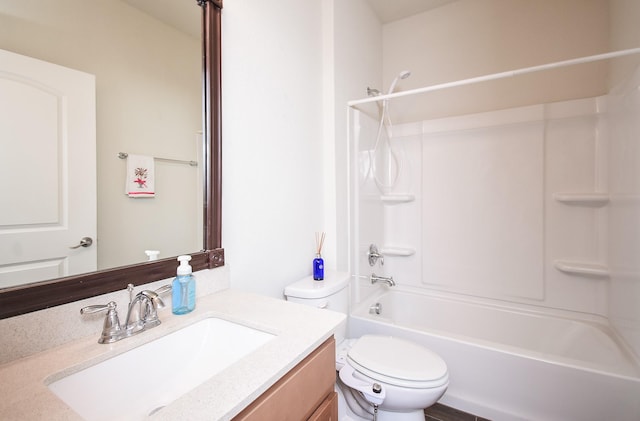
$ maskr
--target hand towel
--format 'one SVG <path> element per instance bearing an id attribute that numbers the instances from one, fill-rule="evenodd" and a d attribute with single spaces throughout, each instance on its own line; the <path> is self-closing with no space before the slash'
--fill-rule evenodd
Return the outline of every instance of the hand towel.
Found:
<path id="1" fill-rule="evenodd" d="M 155 196 L 154 175 L 154 158 L 150 156 L 137 155 L 129 154 L 127 158 L 126 185 L 126 189 L 125 193 L 130 197 L 137 198 L 147 198 Z"/>

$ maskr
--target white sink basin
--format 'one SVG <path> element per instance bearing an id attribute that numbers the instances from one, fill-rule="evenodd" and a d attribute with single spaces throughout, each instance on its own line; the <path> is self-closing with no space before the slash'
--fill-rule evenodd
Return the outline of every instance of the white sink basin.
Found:
<path id="1" fill-rule="evenodd" d="M 153 413 L 183 395 L 270 340 L 275 335 L 217 318 L 208 318 L 175 332 L 51 383 L 48 388 L 86 420 L 137 420 Z"/>

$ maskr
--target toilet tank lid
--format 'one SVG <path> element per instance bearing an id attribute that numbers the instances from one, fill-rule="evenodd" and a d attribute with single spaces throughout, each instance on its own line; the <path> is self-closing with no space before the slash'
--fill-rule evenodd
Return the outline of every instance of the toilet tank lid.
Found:
<path id="1" fill-rule="evenodd" d="M 325 298 L 342 290 L 348 285 L 351 275 L 347 272 L 341 272 L 325 270 L 324 280 L 320 281 L 314 280 L 312 276 L 306 277 L 286 287 L 284 293 L 286 297 L 290 297 L 312 299 Z"/>

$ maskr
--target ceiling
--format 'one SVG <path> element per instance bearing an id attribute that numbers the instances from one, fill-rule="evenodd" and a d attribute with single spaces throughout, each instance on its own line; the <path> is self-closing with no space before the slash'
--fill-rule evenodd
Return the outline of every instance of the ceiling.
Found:
<path id="1" fill-rule="evenodd" d="M 458 0 L 366 0 L 372 9 L 380 19 L 381 23 L 386 23 L 411 16 L 420 13 L 439 7 L 443 5 Z"/>
<path id="2" fill-rule="evenodd" d="M 145 0 L 122 0 L 126 3 L 146 13 L 159 20 L 164 22 L 189 35 L 196 38 L 200 38 L 201 34 L 201 7 L 198 6 L 195 0 L 155 0 L 151 1 Z"/>
<path id="3" fill-rule="evenodd" d="M 194 37 L 200 37 L 200 9 L 194 0 L 122 0 L 130 5 L 161 20 Z M 458 0 L 365 0 L 383 24 L 398 20 L 433 9 Z"/>

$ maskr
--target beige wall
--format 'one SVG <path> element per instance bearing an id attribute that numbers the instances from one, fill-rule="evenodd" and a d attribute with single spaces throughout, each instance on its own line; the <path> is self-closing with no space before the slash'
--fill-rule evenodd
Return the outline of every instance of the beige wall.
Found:
<path id="1" fill-rule="evenodd" d="M 198 220 L 201 210 L 195 200 L 202 195 L 197 182 L 198 169 L 183 165 L 156 163 L 156 199 L 129 199 L 124 195 L 125 161 L 117 158 L 118 151 L 187 160 L 196 160 L 196 136 L 201 127 L 201 74 L 200 41 L 154 20 L 120 1 L 112 0 L 21 0 L 1 2 L 0 7 L 0 48 L 54 63 L 96 75 L 98 174 L 98 264 L 101 269 L 145 260 L 144 249 L 159 249 L 162 258 L 193 251 L 201 247 L 201 225 Z"/>
<path id="2" fill-rule="evenodd" d="M 412 70 L 412 76 L 398 85 L 400 89 L 405 90 L 591 55 L 609 51 L 608 0 L 460 0 L 424 13 L 385 25 L 383 42 L 384 62 L 383 73 L 385 91 L 400 70 Z M 415 121 L 427 117 L 439 117 L 600 95 L 606 92 L 606 63 L 583 65 L 560 71 L 547 72 L 507 79 L 499 82 L 490 82 L 423 95 L 412 104 L 407 100 L 396 101 L 396 115 L 404 121 Z"/>
<path id="3" fill-rule="evenodd" d="M 611 50 L 620 50 L 640 47 L 640 26 L 638 22 L 640 18 L 640 2 L 636 0 L 611 0 L 610 23 L 611 33 L 610 40 Z M 617 59 L 612 63 L 609 81 L 609 87 L 612 88 L 631 75 L 640 62 L 640 55 L 635 55 L 625 58 Z"/>

